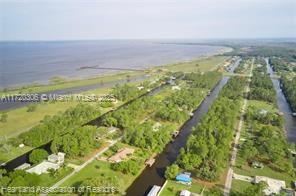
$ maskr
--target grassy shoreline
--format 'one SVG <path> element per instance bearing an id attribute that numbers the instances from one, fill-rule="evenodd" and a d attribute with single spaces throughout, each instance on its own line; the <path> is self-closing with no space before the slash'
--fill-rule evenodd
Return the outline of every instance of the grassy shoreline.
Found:
<path id="1" fill-rule="evenodd" d="M 51 91 L 65 89 L 75 87 L 81 87 L 101 83 L 114 82 L 118 80 L 123 80 L 128 78 L 126 77 L 131 77 L 143 76 L 147 74 L 154 75 L 158 72 L 178 71 L 189 72 L 198 70 L 201 71 L 208 71 L 213 70 L 218 68 L 218 66 L 223 64 L 228 57 L 220 55 L 216 55 L 212 56 L 201 57 L 188 61 L 181 61 L 177 63 L 168 64 L 157 66 L 152 67 L 148 69 L 143 72 L 133 71 L 128 71 L 112 73 L 98 76 L 94 77 L 90 77 L 83 79 L 71 80 L 67 80 L 63 82 L 55 84 L 44 84 L 46 85 L 39 84 L 35 84 L 24 86 L 7 88 L 5 89 L 0 89 L 0 95 L 10 94 L 25 93 L 38 93 Z M 209 69 L 210 64 L 216 64 Z"/>

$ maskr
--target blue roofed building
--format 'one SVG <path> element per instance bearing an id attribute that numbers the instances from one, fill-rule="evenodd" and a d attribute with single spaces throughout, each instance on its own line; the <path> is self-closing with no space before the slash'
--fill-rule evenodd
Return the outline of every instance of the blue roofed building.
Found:
<path id="1" fill-rule="evenodd" d="M 192 180 L 190 176 L 190 174 L 186 173 L 182 173 L 176 176 L 176 181 L 181 183 L 190 184 Z"/>

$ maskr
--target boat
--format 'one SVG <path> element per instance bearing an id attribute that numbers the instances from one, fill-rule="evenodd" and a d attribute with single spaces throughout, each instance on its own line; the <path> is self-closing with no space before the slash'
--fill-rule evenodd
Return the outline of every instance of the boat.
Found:
<path id="1" fill-rule="evenodd" d="M 147 195 L 148 196 L 157 196 L 161 188 L 160 186 L 154 185 L 151 189 Z"/>

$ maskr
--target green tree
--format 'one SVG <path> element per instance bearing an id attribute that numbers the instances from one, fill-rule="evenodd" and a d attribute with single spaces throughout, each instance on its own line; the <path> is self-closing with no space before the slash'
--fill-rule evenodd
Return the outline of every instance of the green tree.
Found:
<path id="1" fill-rule="evenodd" d="M 48 154 L 48 152 L 46 150 L 42 149 L 36 149 L 34 150 L 33 150 L 29 156 L 29 159 L 31 163 L 36 164 L 47 158 Z"/>
<path id="2" fill-rule="evenodd" d="M 180 171 L 178 170 L 180 170 L 178 165 L 176 164 L 172 164 L 172 165 L 166 168 L 165 174 L 165 178 L 168 179 L 175 179 L 175 178 L 179 173 Z"/>

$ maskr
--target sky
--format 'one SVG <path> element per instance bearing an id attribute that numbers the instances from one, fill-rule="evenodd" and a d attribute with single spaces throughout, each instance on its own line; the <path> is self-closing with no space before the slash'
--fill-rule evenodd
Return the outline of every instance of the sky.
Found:
<path id="1" fill-rule="evenodd" d="M 296 0 L 0 0 L 0 40 L 4 41 L 19 40 L 81 40 L 104 39 L 198 39 L 233 38 L 273 38 L 296 37 Z"/>

